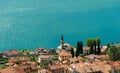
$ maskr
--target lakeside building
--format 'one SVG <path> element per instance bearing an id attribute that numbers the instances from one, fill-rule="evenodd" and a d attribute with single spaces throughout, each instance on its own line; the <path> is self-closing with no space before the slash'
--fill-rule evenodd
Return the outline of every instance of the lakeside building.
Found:
<path id="1" fill-rule="evenodd" d="M 40 55 L 38 58 L 38 62 L 41 63 L 49 63 L 50 61 L 50 56 L 48 55 Z"/>
<path id="2" fill-rule="evenodd" d="M 34 56 L 38 54 L 35 52 L 29 52 L 30 57 L 31 56 Z"/>
<path id="3" fill-rule="evenodd" d="M 59 60 L 61 61 L 65 61 L 71 59 L 69 58 L 73 58 L 72 57 L 71 53 L 67 52 L 61 52 L 59 55 Z"/>
<path id="4" fill-rule="evenodd" d="M 27 73 L 37 73 L 40 68 L 37 64 L 36 62 L 31 62 L 27 61 L 29 62 L 23 62 L 21 66 L 19 67 Z"/>
<path id="5" fill-rule="evenodd" d="M 36 54 L 39 55 L 48 55 L 48 51 L 44 48 L 37 48 L 36 50 Z"/>
<path id="6" fill-rule="evenodd" d="M 3 53 L 6 57 L 11 58 L 16 57 L 20 55 L 20 52 L 16 50 L 11 50 L 9 51 L 3 52 Z"/>

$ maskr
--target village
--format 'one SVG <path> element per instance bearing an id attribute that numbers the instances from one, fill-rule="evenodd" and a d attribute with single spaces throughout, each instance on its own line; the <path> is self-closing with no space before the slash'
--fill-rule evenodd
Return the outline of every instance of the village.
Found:
<path id="1" fill-rule="evenodd" d="M 75 54 L 76 50 L 77 51 L 79 50 L 69 44 L 64 42 L 64 39 L 62 34 L 61 36 L 60 44 L 57 48 L 57 50 L 53 49 L 48 50 L 44 48 L 38 48 L 34 50 L 19 50 L 21 51 L 13 50 L 7 51 L 0 53 L 0 73 L 120 73 L 120 61 L 115 61 L 109 60 L 109 54 L 106 53 L 107 46 L 106 45 L 102 46 L 100 46 L 100 53 L 92 53 L 91 55 L 91 47 L 85 46 L 83 46 L 82 54 L 78 53 L 78 55 Z"/>

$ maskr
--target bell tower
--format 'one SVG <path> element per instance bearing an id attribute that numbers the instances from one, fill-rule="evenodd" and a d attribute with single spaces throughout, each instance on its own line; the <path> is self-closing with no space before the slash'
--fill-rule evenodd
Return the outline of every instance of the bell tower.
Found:
<path id="1" fill-rule="evenodd" d="M 64 38 L 62 33 L 61 38 L 61 48 L 63 51 L 64 47 Z"/>

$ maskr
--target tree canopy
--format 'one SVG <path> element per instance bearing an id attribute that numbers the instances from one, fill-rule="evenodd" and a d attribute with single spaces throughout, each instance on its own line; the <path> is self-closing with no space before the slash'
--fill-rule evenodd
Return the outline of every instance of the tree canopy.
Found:
<path id="1" fill-rule="evenodd" d="M 101 47 L 100 49 L 101 40 L 99 38 L 93 39 L 95 38 L 89 38 L 86 40 L 86 44 L 89 48 L 90 46 L 90 54 L 94 54 L 92 53 L 100 55 L 101 53 Z"/>
<path id="2" fill-rule="evenodd" d="M 92 43 L 92 39 L 90 38 L 89 37 L 86 41 L 86 45 L 89 47 L 91 47 Z"/>
<path id="3" fill-rule="evenodd" d="M 118 46 L 112 46 L 107 50 L 107 54 L 108 53 L 111 60 L 116 61 L 120 60 L 120 46 L 116 47 Z"/>

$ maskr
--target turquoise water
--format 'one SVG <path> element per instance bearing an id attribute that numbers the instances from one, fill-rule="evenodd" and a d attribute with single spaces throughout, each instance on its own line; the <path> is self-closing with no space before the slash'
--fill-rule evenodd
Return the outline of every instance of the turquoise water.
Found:
<path id="1" fill-rule="evenodd" d="M 0 51 L 3 51 L 11 49 L 34 49 L 40 47 L 44 47 L 48 49 L 53 48 L 57 49 L 55 48 L 59 45 L 60 41 L 60 38 L 61 34 L 65 34 L 64 35 L 65 42 L 69 43 L 75 46 L 77 41 L 82 40 L 85 45 L 85 40 L 90 37 L 93 38 L 97 37 L 101 38 L 102 44 L 105 44 L 109 42 L 115 42 L 120 41 L 120 0 L 64 0 L 59 0 L 61 1 L 53 0 L 0 0 Z"/>

